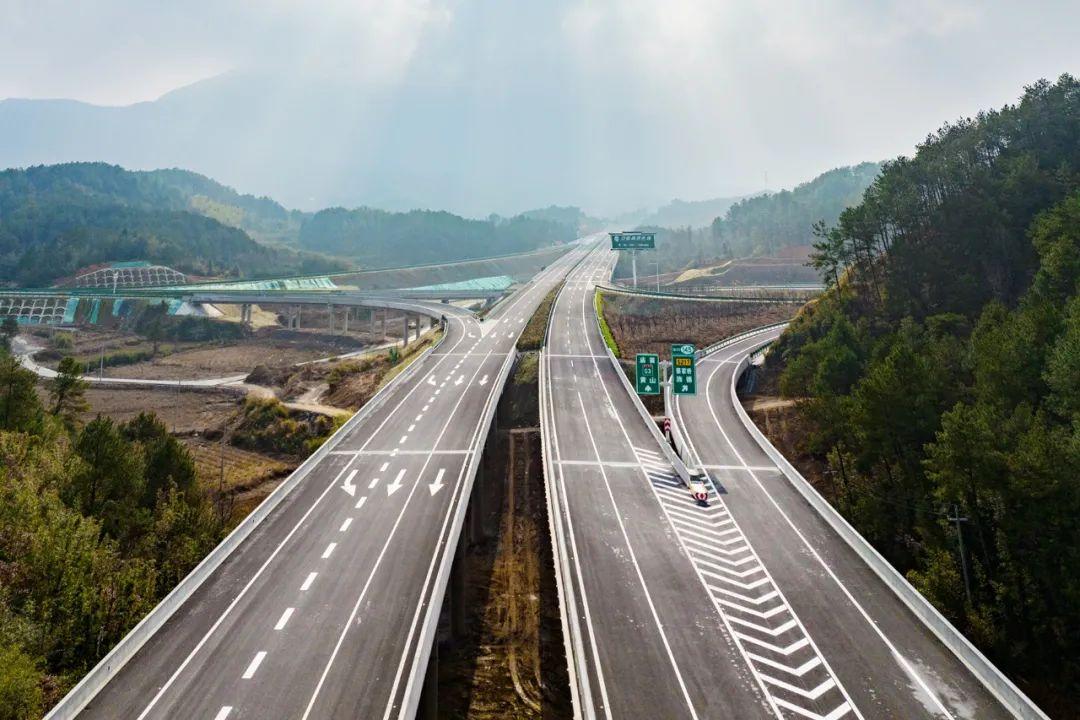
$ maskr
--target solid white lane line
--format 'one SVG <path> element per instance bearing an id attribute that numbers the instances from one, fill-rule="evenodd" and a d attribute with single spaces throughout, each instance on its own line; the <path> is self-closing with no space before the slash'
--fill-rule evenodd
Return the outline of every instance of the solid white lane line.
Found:
<path id="1" fill-rule="evenodd" d="M 258 651 L 241 677 L 244 679 L 251 679 L 254 675 L 267 654 L 267 651 Z"/>
<path id="2" fill-rule="evenodd" d="M 387 461 L 385 464 L 384 462 L 380 468 L 380 472 L 385 472 L 389 464 Z"/>
<path id="3" fill-rule="evenodd" d="M 302 591 L 306 591 L 309 589 L 316 578 L 318 573 L 316 572 L 311 572 L 307 577 L 303 583 L 300 589 Z"/>
<path id="4" fill-rule="evenodd" d="M 346 518 L 339 529 L 339 532 L 343 532 L 347 531 L 351 524 L 354 518 L 350 517 Z"/>
<path id="5" fill-rule="evenodd" d="M 323 559 L 328 559 L 336 547 L 337 542 L 331 542 L 324 551 L 321 557 Z"/>
<path id="6" fill-rule="evenodd" d="M 273 630 L 279 631 L 283 629 L 286 625 L 294 612 L 295 608 L 290 607 L 285 610 L 275 626 Z"/>
<path id="7" fill-rule="evenodd" d="M 373 489 L 380 482 L 380 478 L 375 478 L 369 482 L 369 489 Z"/>
<path id="8" fill-rule="evenodd" d="M 364 496 L 359 498 L 355 506 L 355 509 L 359 509 L 362 508 L 365 503 L 368 497 Z"/>
<path id="9" fill-rule="evenodd" d="M 232 706 L 223 706 L 215 716 L 215 720 L 226 720 L 233 708 Z"/>

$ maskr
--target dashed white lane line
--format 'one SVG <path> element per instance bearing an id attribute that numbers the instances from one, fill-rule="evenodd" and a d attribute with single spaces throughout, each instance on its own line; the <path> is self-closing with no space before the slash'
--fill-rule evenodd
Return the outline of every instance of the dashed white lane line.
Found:
<path id="1" fill-rule="evenodd" d="M 429 408 L 429 405 L 425 405 L 422 409 L 422 412 L 426 412 Z"/>
<path id="2" fill-rule="evenodd" d="M 286 625 L 294 612 L 295 608 L 290 607 L 285 610 L 280 618 L 274 628 L 275 631 L 279 631 L 283 629 Z"/>
<path id="3" fill-rule="evenodd" d="M 414 417 L 414 422 L 417 422 L 421 420 L 423 416 L 423 415 L 422 411 L 421 413 L 417 414 L 415 418 Z"/>
<path id="4" fill-rule="evenodd" d="M 321 557 L 322 559 L 326 559 L 330 557 L 336 547 L 337 542 L 331 542 L 324 551 Z"/>
<path id="5" fill-rule="evenodd" d="M 414 431 L 415 427 L 415 422 L 414 424 L 410 424 L 407 430 L 407 432 L 411 432 Z"/>
<path id="6" fill-rule="evenodd" d="M 303 583 L 301 587 L 301 591 L 306 591 L 309 589 L 316 578 L 318 573 L 316 572 L 311 572 L 307 577 Z"/>
<path id="7" fill-rule="evenodd" d="M 380 468 L 380 472 L 385 472 L 388 467 L 389 463 L 387 461 L 385 464 L 384 462 Z"/>
<path id="8" fill-rule="evenodd" d="M 369 485 L 369 489 L 373 489 L 380 482 L 380 478 L 375 478 L 370 481 Z"/>
<path id="9" fill-rule="evenodd" d="M 214 720 L 224 720 L 228 717 L 232 710 L 232 706 L 223 706 L 216 715 Z"/>
<path id="10" fill-rule="evenodd" d="M 400 444 L 404 444 L 407 440 L 408 435 L 404 435 L 400 438 L 399 443 Z"/>
<path id="11" fill-rule="evenodd" d="M 355 506 L 355 509 L 360 509 L 365 503 L 368 497 L 364 496 L 363 496 L 358 499 L 358 500 Z"/>
<path id="12" fill-rule="evenodd" d="M 437 389 L 434 394 L 436 395 L 436 396 L 440 394 L 441 390 L 441 388 L 439 389 Z"/>
<path id="13" fill-rule="evenodd" d="M 435 395 L 434 395 L 428 399 L 428 403 L 429 405 L 435 401 Z"/>
<path id="14" fill-rule="evenodd" d="M 258 651 L 241 677 L 244 679 L 251 679 L 254 675 L 267 654 L 267 651 Z"/>
<path id="15" fill-rule="evenodd" d="M 345 520 L 339 528 L 339 532 L 343 532 L 347 531 L 351 524 L 354 519 L 350 517 L 345 519 Z"/>

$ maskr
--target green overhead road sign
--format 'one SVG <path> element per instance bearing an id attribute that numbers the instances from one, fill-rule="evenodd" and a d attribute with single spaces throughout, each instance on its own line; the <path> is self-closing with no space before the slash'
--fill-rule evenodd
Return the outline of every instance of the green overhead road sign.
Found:
<path id="1" fill-rule="evenodd" d="M 683 395 L 696 395 L 696 364 L 695 347 L 691 344 L 676 344 L 671 346 L 672 370 L 672 390 L 674 394 Z"/>
<path id="2" fill-rule="evenodd" d="M 636 366 L 635 381 L 637 393 L 641 395 L 656 395 L 660 393 L 659 361 L 659 356 L 655 354 L 648 354 L 638 353 L 636 357 Z"/>
<path id="3" fill-rule="evenodd" d="M 649 232 L 616 232 L 609 234 L 611 238 L 613 250 L 634 250 L 655 249 L 655 233 Z"/>

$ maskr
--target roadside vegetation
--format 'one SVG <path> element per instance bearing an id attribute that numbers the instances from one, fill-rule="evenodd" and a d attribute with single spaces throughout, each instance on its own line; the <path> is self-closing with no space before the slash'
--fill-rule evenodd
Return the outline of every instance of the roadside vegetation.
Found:
<path id="1" fill-rule="evenodd" d="M 606 345 L 617 358 L 621 356 L 619 346 L 614 337 L 608 323 L 607 316 L 605 313 L 605 298 L 603 293 L 596 291 L 594 294 L 594 310 L 599 323 L 600 329 Z"/>
<path id="2" fill-rule="evenodd" d="M 137 622 L 222 538 L 230 520 L 198 481 L 192 456 L 151 411 L 123 423 L 99 415 L 84 424 L 78 419 L 85 408 L 84 385 L 76 362 L 64 360 L 60 376 L 50 383 L 44 402 L 35 388 L 35 378 L 4 351 L 0 356 L 0 718 L 37 718 L 60 697 Z"/>
<path id="3" fill-rule="evenodd" d="M 541 350 L 546 335 L 551 309 L 564 283 L 560 283 L 549 292 L 542 301 L 525 327 L 517 342 L 517 349 L 523 352 Z"/>
<path id="4" fill-rule="evenodd" d="M 615 354 L 623 360 L 633 361 L 637 353 L 657 353 L 664 359 L 670 359 L 670 345 L 689 342 L 700 348 L 754 328 L 790 319 L 798 309 L 797 304 L 728 301 L 720 302 L 705 302 L 638 297 L 613 293 L 603 295 L 603 302 L 599 309 L 602 314 L 602 327 L 607 327 L 621 353 Z"/>
<path id="5" fill-rule="evenodd" d="M 1069 75 L 1030 86 L 1020 104 L 944 127 L 921 145 L 915 157 L 888 162 L 859 205 L 844 212 L 834 228 L 819 227 L 814 262 L 830 287 L 821 299 L 805 307 L 768 356 L 767 366 L 783 395 L 795 399 L 796 446 L 813 461 L 805 465 L 837 508 L 993 661 L 1018 680 L 1051 715 L 1073 716 L 1080 694 L 1080 452 L 1080 83 Z"/>

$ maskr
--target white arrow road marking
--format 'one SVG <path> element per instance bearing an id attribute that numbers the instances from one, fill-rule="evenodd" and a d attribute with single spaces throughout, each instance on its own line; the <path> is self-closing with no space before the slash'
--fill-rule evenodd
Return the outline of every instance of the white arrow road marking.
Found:
<path id="1" fill-rule="evenodd" d="M 478 384 L 481 386 L 485 385 L 488 380 L 488 376 L 486 373 L 481 379 Z"/>
<path id="2" fill-rule="evenodd" d="M 285 627 L 294 611 L 294 608 L 290 607 L 283 612 L 281 617 L 275 626 L 273 630 L 280 631 Z"/>
<path id="3" fill-rule="evenodd" d="M 395 492 L 402 487 L 401 480 L 405 473 L 405 469 L 401 469 L 398 473 L 393 482 L 387 486 L 387 494 L 391 495 Z"/>
<path id="4" fill-rule="evenodd" d="M 464 380 L 464 375 L 460 375 L 454 384 L 456 386 L 461 385 Z"/>
<path id="5" fill-rule="evenodd" d="M 442 480 L 445 473 L 445 469 L 440 468 L 435 479 L 429 486 L 430 494 L 433 496 L 444 487 Z"/>
<path id="6" fill-rule="evenodd" d="M 243 679 L 251 679 L 254 675 L 267 653 L 266 651 L 258 651 L 251 662 L 243 674 Z"/>
<path id="7" fill-rule="evenodd" d="M 350 472 L 342 482 L 341 489 L 345 491 L 350 496 L 355 496 L 356 486 L 351 482 L 357 473 L 356 469 L 350 470 Z"/>
<path id="8" fill-rule="evenodd" d="M 431 385 L 435 385 L 436 383 L 435 379 L 433 376 L 429 375 L 427 380 L 427 384 Z"/>

